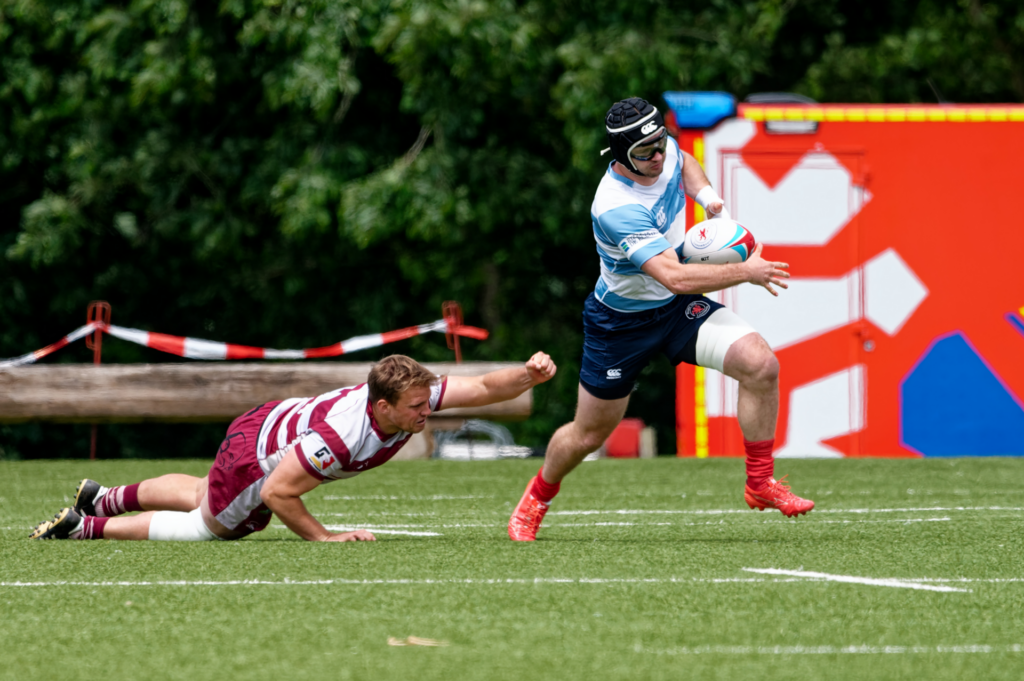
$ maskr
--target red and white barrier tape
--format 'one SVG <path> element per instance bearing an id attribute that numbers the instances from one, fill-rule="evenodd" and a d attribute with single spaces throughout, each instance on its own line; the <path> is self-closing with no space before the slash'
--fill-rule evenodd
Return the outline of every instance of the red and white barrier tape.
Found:
<path id="1" fill-rule="evenodd" d="M 14 358 L 4 360 L 0 360 L 0 368 L 13 367 L 34 363 L 39 359 L 48 355 L 64 347 L 70 343 L 92 333 L 99 324 L 94 322 L 77 329 L 63 338 L 56 342 L 39 350 Z"/>
<path id="2" fill-rule="evenodd" d="M 394 342 L 430 332 L 448 333 L 483 340 L 489 335 L 486 330 L 465 325 L 452 326 L 445 320 L 439 320 L 432 323 L 415 326 L 388 332 L 354 337 L 326 347 L 297 350 L 282 350 L 232 344 L 144 331 L 96 322 L 90 323 L 77 329 L 60 340 L 44 348 L 22 356 L 0 361 L 0 368 L 14 367 L 33 363 L 67 345 L 98 330 L 118 338 L 182 357 L 206 360 L 267 359 L 299 359 L 333 357 Z"/>

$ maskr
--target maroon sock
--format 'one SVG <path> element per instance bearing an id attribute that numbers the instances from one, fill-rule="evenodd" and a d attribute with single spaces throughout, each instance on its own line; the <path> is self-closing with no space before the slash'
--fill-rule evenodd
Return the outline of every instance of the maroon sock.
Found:
<path id="1" fill-rule="evenodd" d="M 531 494 L 540 501 L 546 503 L 550 503 L 560 489 L 560 483 L 549 483 L 543 478 L 542 469 L 531 482 Z"/>
<path id="2" fill-rule="evenodd" d="M 774 462 L 772 454 L 775 439 L 753 442 L 744 439 L 744 447 L 746 454 L 746 460 L 747 486 L 755 490 L 763 486 L 766 481 L 773 476 Z"/>
<path id="3" fill-rule="evenodd" d="M 109 520 L 109 518 L 88 516 L 83 519 L 83 524 L 79 532 L 79 536 L 72 538 L 83 539 L 103 539 L 105 525 Z"/>
<path id="4" fill-rule="evenodd" d="M 130 512 L 144 510 L 138 500 L 138 489 L 141 483 L 137 483 L 132 485 L 113 487 L 104 495 L 97 506 L 98 515 L 102 517 L 111 517 Z"/>
<path id="5" fill-rule="evenodd" d="M 124 504 L 124 513 L 144 510 L 138 500 L 138 490 L 141 484 L 140 483 L 124 486 L 123 506 Z"/>

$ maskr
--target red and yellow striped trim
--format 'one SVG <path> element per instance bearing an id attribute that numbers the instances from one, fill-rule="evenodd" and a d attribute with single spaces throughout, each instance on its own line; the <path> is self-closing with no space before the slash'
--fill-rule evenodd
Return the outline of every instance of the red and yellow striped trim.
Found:
<path id="1" fill-rule="evenodd" d="M 915 106 L 867 105 L 858 106 L 840 105 L 806 106 L 785 106 L 739 105 L 738 117 L 760 122 L 775 120 L 833 122 L 1024 122 L 1024 106 L 1014 105 L 992 106 L 937 106 L 931 105 Z"/>
<path id="2" fill-rule="evenodd" d="M 709 454 L 709 433 L 706 408 L 705 377 L 704 367 L 695 366 L 694 375 L 694 405 L 695 457 L 700 458 L 707 458 Z M 693 147 L 694 158 L 703 166 L 704 158 L 704 142 L 703 137 L 699 137 L 694 140 Z M 694 223 L 703 221 L 705 217 L 703 208 L 694 201 Z"/>

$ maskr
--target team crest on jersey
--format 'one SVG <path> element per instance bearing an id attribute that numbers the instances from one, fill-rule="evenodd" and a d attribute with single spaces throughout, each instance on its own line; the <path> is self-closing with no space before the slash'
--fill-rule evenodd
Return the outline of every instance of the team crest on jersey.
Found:
<path id="1" fill-rule="evenodd" d="M 319 471 L 321 472 L 337 461 L 333 454 L 328 448 L 324 447 L 309 457 L 309 461 Z"/>
<path id="2" fill-rule="evenodd" d="M 667 216 L 663 208 L 659 208 L 656 218 L 656 222 L 659 227 L 663 227 L 667 220 Z"/>
<path id="3" fill-rule="evenodd" d="M 685 314 L 688 319 L 696 319 L 704 316 L 710 311 L 711 306 L 707 301 L 699 300 L 690 302 L 686 308 Z"/>

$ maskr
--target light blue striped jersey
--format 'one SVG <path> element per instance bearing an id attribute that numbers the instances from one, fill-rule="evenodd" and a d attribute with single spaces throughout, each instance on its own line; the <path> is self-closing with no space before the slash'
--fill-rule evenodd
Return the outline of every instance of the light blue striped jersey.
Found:
<path id="1" fill-rule="evenodd" d="M 675 140 L 669 137 L 663 171 L 653 186 L 640 185 L 614 172 L 610 164 L 597 189 L 591 210 L 594 234 L 601 261 L 601 274 L 595 289 L 595 297 L 610 308 L 624 312 L 631 312 L 656 308 L 668 304 L 675 295 L 640 268 L 646 261 L 668 249 L 680 250 L 685 236 L 685 212 L 686 198 L 682 183 L 683 157 Z"/>

